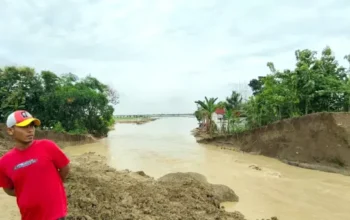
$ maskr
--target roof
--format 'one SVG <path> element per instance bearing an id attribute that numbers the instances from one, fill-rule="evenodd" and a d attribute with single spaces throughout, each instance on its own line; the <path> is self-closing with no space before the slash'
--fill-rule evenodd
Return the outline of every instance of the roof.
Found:
<path id="1" fill-rule="evenodd" d="M 225 109 L 219 108 L 215 110 L 216 115 L 217 114 L 224 115 L 225 113 Z"/>

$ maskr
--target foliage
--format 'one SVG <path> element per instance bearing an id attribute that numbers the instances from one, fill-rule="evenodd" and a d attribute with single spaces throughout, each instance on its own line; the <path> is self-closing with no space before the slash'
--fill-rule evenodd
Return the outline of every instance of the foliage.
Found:
<path id="1" fill-rule="evenodd" d="M 197 104 L 198 104 L 199 109 L 196 111 L 200 111 L 194 114 L 196 114 L 196 117 L 201 117 L 201 120 L 205 119 L 204 120 L 207 125 L 207 132 L 208 130 L 210 134 L 211 132 L 212 134 L 214 127 L 215 124 L 212 123 L 212 116 L 211 118 L 212 113 L 214 113 L 217 107 L 215 103 L 216 102 L 218 98 L 213 98 L 207 99 L 209 98 L 205 97 L 205 101 L 198 100 L 194 102 Z"/>
<path id="2" fill-rule="evenodd" d="M 218 127 L 216 125 L 212 120 L 212 115 L 218 108 L 225 110 L 224 118 L 227 124 L 221 123 L 221 130 L 228 134 L 232 130 L 233 132 L 236 123 L 239 122 L 239 118 L 237 114 L 240 110 L 242 103 L 242 98 L 240 94 L 235 91 L 232 91 L 231 97 L 227 97 L 225 101 L 221 101 L 217 103 L 216 102 L 218 98 L 209 98 L 205 97 L 204 102 L 199 100 L 195 102 L 198 106 L 196 112 L 195 110 L 195 115 L 198 121 L 206 126 L 206 130 L 211 134 L 218 131 Z"/>
<path id="3" fill-rule="evenodd" d="M 282 71 L 277 70 L 272 62 L 267 63 L 270 73 L 265 76 L 260 76 L 256 79 L 252 79 L 248 85 L 251 87 L 253 94 L 249 99 L 243 102 L 240 94 L 234 91 L 225 101 L 219 101 L 218 105 L 212 108 L 225 107 L 225 117 L 227 124 L 225 132 L 232 133 L 263 126 L 278 120 L 295 117 L 312 113 L 330 111 L 328 112 L 350 111 L 350 69 L 340 66 L 336 60 L 330 47 L 325 47 L 322 52 L 320 57 L 317 57 L 317 52 L 306 49 L 295 51 L 296 63 L 295 68 L 290 70 L 286 69 Z M 197 119 L 201 119 L 208 111 L 201 104 L 195 113 Z M 240 113 L 245 119 L 245 126 L 242 126 L 241 120 L 237 113 Z M 344 57 L 350 64 L 350 55 Z"/>
<path id="4" fill-rule="evenodd" d="M 242 98 L 241 94 L 237 93 L 239 92 L 233 91 L 232 90 L 231 96 L 226 98 L 226 106 L 224 106 L 228 109 L 236 110 L 240 109 L 242 102 Z"/>
<path id="5" fill-rule="evenodd" d="M 111 106 L 118 103 L 118 95 L 116 91 L 110 87 L 102 83 L 90 75 L 84 78 L 80 79 L 75 75 L 70 73 L 59 76 L 52 72 L 48 71 L 43 71 L 37 74 L 34 69 L 27 67 L 22 67 L 8 66 L 0 69 L 0 120 L 5 121 L 8 114 L 15 110 L 22 109 L 27 110 L 40 119 L 42 123 L 42 129 L 52 129 L 56 131 L 78 134 L 89 133 L 96 136 L 105 136 L 108 132 L 108 128 L 114 121 L 113 113 L 115 109 Z"/>
<path id="6" fill-rule="evenodd" d="M 249 84 L 253 91 L 254 96 L 249 99 L 245 105 L 244 109 L 247 116 L 248 125 L 252 128 L 262 126 L 273 122 L 277 120 L 294 117 L 317 112 L 332 111 L 332 112 L 349 111 L 350 101 L 349 70 L 339 65 L 335 58 L 331 49 L 328 47 L 325 47 L 319 59 L 315 51 L 307 50 L 308 49 L 295 51 L 296 61 L 295 69 L 291 70 L 277 71 L 271 61 L 267 64 L 271 72 L 267 76 L 252 80 Z M 344 57 L 349 61 L 349 56 Z"/>

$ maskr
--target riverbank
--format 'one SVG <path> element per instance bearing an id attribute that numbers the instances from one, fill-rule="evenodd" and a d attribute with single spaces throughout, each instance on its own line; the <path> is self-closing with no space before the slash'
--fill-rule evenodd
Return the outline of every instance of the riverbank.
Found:
<path id="1" fill-rule="evenodd" d="M 345 175 L 350 175 L 350 113 L 316 113 L 297 118 L 287 119 L 259 128 L 234 135 L 209 137 L 199 129 L 195 129 L 191 132 L 196 138 L 198 143 L 214 145 L 224 149 L 237 150 L 254 154 L 258 154 L 279 159 L 283 162 L 295 166 L 328 172 L 339 173 Z"/>
<path id="2" fill-rule="evenodd" d="M 71 161 L 72 170 L 65 184 L 67 191 L 69 206 L 69 215 L 67 219 L 76 219 L 80 218 L 89 219 L 147 219 L 188 219 L 209 220 L 213 219 L 244 220 L 244 216 L 238 212 L 226 212 L 220 203 L 225 201 L 238 202 L 239 198 L 232 189 L 222 185 L 216 185 L 208 183 L 205 177 L 199 174 L 193 173 L 176 173 L 168 174 L 156 180 L 148 176 L 143 171 L 138 172 L 120 171 L 113 169 L 106 165 L 105 158 L 93 153 L 89 153 L 70 157 Z M 13 197 L 6 196 L 2 191 L 0 195 L 1 200 L 0 205 L 1 219 L 14 220 L 19 218 L 19 214 Z M 0 149 L 4 152 L 8 150 L 11 146 L 11 142 L 0 131 Z M 64 138 L 60 140 L 58 138 L 63 136 L 58 136 L 46 131 L 46 135 L 56 138 L 55 141 L 63 143 L 68 139 L 72 145 L 72 138 Z M 81 143 L 85 141 L 80 139 L 76 139 L 77 143 Z M 86 143 L 91 141 L 88 137 Z"/>
<path id="3" fill-rule="evenodd" d="M 135 124 L 139 125 L 143 124 L 157 120 L 157 118 L 145 117 L 129 117 L 131 118 L 127 117 L 129 118 L 115 118 L 115 123 L 130 124 Z"/>

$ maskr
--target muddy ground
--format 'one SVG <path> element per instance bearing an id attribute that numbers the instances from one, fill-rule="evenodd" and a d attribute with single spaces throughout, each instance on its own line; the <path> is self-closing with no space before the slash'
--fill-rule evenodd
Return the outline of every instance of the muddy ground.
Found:
<path id="1" fill-rule="evenodd" d="M 198 129 L 193 131 L 199 143 L 214 145 L 227 149 L 237 150 L 276 158 L 288 164 L 301 167 L 350 175 L 350 113 L 316 113 L 297 118 L 287 119 L 250 131 L 238 134 L 228 136 L 206 137 L 199 133 Z"/>

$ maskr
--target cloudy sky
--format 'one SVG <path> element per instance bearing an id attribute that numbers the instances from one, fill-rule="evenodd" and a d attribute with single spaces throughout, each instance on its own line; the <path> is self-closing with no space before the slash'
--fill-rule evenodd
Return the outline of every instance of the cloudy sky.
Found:
<path id="1" fill-rule="evenodd" d="M 350 52 L 350 0 L 248 0 L 244 1 L 232 0 L 49 0 L 0 0 L 0 65 L 29 65 L 39 70 L 48 69 L 60 73 L 72 72 L 82 77 L 90 73 L 103 82 L 113 86 L 120 92 L 120 103 L 116 108 L 116 114 L 153 113 L 184 113 L 193 112 L 195 108 L 194 100 L 201 99 L 205 96 L 225 98 L 233 88 L 249 96 L 250 92 L 246 85 L 250 79 L 268 73 L 267 62 L 273 61 L 277 69 L 292 68 L 295 62 L 294 53 L 296 49 L 309 49 L 321 51 L 327 44 L 333 49 L 341 64 L 347 65 L 342 58 Z"/>

